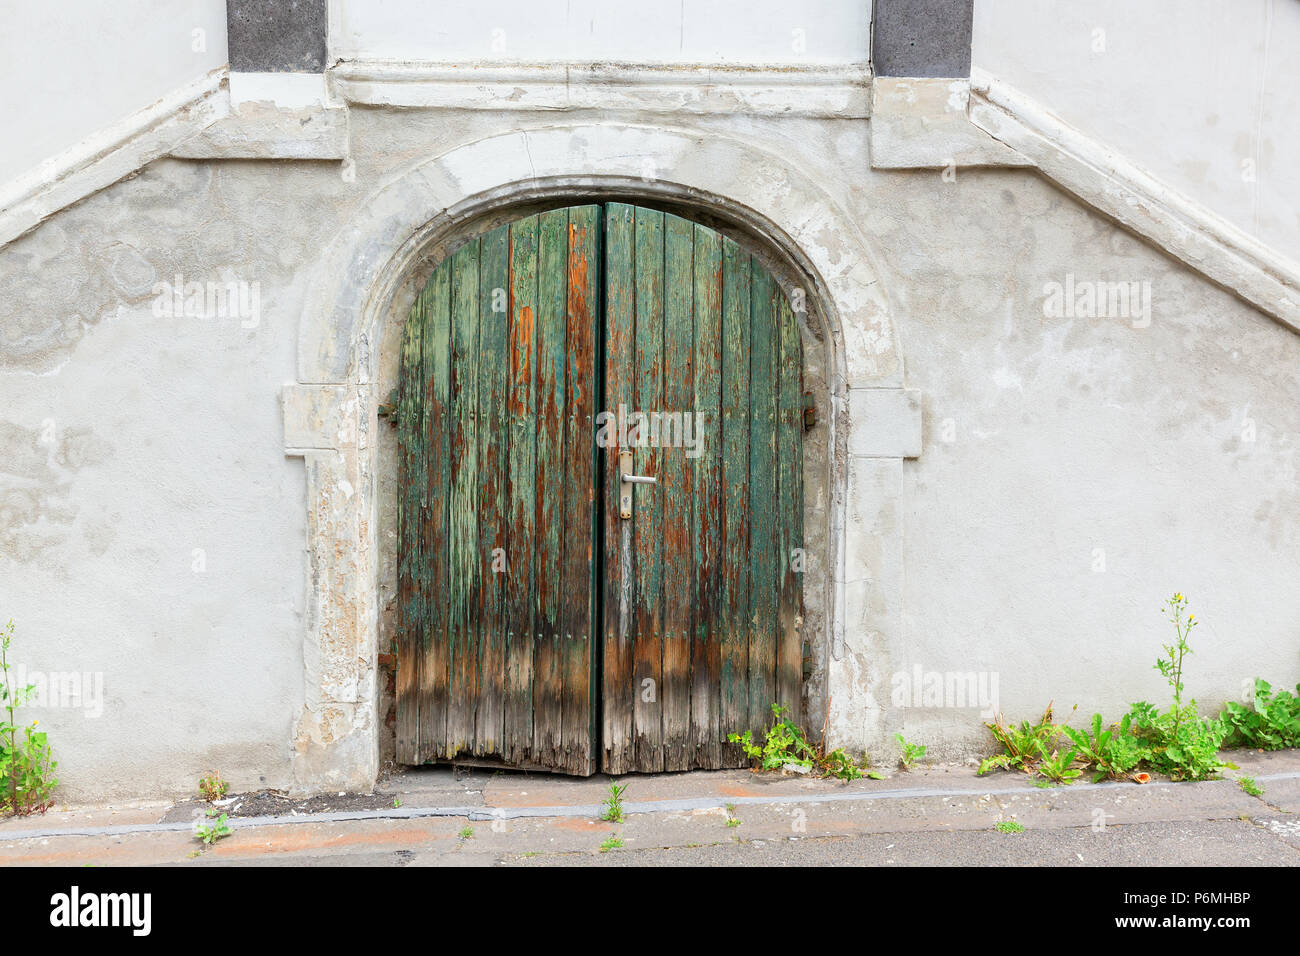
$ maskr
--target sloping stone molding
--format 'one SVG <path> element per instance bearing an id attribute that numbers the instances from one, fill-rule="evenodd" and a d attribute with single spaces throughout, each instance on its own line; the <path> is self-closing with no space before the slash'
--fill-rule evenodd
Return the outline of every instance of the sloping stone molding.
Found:
<path id="1" fill-rule="evenodd" d="M 1300 266 L 1196 202 L 1165 185 L 1130 160 L 1054 116 L 1047 108 L 984 72 L 973 71 L 969 115 L 974 124 L 1034 163 L 1043 175 L 1123 227 L 1134 232 L 1291 329 L 1300 332 Z"/>
<path id="2" fill-rule="evenodd" d="M 0 192 L 0 246 L 30 231 L 52 214 L 116 182 L 170 151 L 179 144 L 230 112 L 227 75 L 225 68 L 208 73 L 147 107 L 85 139 L 7 184 Z"/>

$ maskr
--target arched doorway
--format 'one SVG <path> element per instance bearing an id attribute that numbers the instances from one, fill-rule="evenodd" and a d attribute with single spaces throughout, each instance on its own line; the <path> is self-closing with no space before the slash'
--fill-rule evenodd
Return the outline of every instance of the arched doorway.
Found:
<path id="1" fill-rule="evenodd" d="M 492 134 L 428 157 L 369 196 L 347 228 L 328 238 L 300 306 L 296 379 L 281 390 L 285 454 L 303 461 L 305 486 L 304 696 L 292 733 L 295 794 L 372 786 L 389 742 L 385 660 L 399 628 L 396 619 L 396 432 L 376 418 L 397 383 L 401 333 L 411 305 L 432 270 L 466 235 L 537 205 L 587 204 L 612 199 L 655 205 L 708 224 L 769 258 L 785 289 L 801 291 L 805 389 L 811 391 L 818 423 L 804 437 L 805 643 L 803 717 L 835 746 L 864 747 L 882 727 L 872 649 L 901 631 L 901 527 L 894 519 L 902 491 L 896 436 L 919 433 L 919 402 L 903 385 L 903 357 L 881 271 L 863 217 L 850 214 L 798 158 L 737 138 L 668 126 L 547 119 L 545 126 Z M 870 511 L 852 515 L 847 506 L 852 462 L 869 463 L 881 479 L 870 484 Z M 874 515 L 883 523 L 864 536 L 851 528 Z M 869 434 L 854 424 L 870 418 Z"/>
<path id="2" fill-rule="evenodd" d="M 763 263 L 731 238 L 671 213 L 620 202 L 555 208 L 519 219 L 462 242 L 436 266 L 412 307 L 402 338 L 398 408 L 398 759 L 410 763 L 457 759 L 589 774 L 739 766 L 744 756 L 728 735 L 765 728 L 774 702 L 798 710 L 802 664 L 803 357 L 796 311 Z"/>

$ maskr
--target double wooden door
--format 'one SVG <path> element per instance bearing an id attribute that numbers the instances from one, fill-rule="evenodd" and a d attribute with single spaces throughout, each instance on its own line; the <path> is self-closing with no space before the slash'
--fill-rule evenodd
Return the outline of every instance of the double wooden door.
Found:
<path id="1" fill-rule="evenodd" d="M 613 203 L 556 209 L 518 220 L 466 242 L 437 267 L 412 308 L 403 336 L 397 418 L 400 452 L 398 519 L 398 759 L 406 764 L 456 760 L 585 774 L 741 766 L 744 756 L 728 735 L 767 727 L 773 702 L 798 715 L 802 668 L 802 356 L 797 316 L 769 272 L 738 244 L 713 230 L 661 211 Z"/>

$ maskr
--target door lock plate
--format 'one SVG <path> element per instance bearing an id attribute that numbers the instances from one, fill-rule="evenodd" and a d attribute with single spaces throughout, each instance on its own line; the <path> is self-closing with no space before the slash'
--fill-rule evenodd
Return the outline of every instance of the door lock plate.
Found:
<path id="1" fill-rule="evenodd" d="M 631 472 L 634 466 L 634 456 L 632 450 L 620 450 L 619 455 L 619 474 L 620 480 L 619 511 L 621 519 L 630 519 L 632 515 L 633 489 L 636 484 L 657 484 L 657 477 L 636 475 Z"/>

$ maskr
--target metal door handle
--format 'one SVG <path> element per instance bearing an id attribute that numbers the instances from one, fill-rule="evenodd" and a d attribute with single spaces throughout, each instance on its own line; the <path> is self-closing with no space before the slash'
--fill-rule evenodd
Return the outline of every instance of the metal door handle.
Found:
<path id="1" fill-rule="evenodd" d="M 619 452 L 620 504 L 620 517 L 624 519 L 632 518 L 633 486 L 637 484 L 653 485 L 657 483 L 657 477 L 631 474 L 633 466 L 633 455 L 631 451 L 624 450 Z"/>

